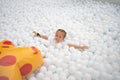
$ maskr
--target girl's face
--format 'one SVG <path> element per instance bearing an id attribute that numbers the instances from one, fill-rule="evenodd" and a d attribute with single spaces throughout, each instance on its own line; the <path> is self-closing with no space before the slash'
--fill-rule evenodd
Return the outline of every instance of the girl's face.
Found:
<path id="1" fill-rule="evenodd" d="M 57 31 L 55 35 L 55 39 L 56 43 L 58 43 L 64 41 L 64 32 L 58 31 Z"/>

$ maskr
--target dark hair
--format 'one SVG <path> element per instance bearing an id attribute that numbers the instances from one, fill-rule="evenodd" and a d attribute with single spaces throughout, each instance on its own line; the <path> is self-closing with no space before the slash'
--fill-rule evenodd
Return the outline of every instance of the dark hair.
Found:
<path id="1" fill-rule="evenodd" d="M 67 34 L 65 30 L 61 29 L 56 30 L 64 33 L 64 38 L 65 38 Z"/>

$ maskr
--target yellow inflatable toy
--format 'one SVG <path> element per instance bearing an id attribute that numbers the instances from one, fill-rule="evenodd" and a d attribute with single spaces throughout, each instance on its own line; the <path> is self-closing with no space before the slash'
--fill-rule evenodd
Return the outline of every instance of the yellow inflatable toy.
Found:
<path id="1" fill-rule="evenodd" d="M 15 47 L 13 43 L 12 42 L 7 40 L 4 40 L 0 42 L 0 80 L 23 80 L 26 76 L 34 71 L 39 67 L 43 65 L 44 62 L 41 54 L 40 50 L 39 50 L 35 47 L 34 46 L 30 47 Z"/>

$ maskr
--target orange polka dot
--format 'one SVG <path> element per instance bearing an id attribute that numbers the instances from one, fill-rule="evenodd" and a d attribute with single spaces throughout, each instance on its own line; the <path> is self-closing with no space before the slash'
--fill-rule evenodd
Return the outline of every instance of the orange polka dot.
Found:
<path id="1" fill-rule="evenodd" d="M 9 48 L 9 46 L 2 46 L 2 48 Z"/>
<path id="2" fill-rule="evenodd" d="M 27 64 L 23 65 L 20 69 L 21 75 L 24 76 L 31 72 L 32 70 L 32 65 L 30 64 Z"/>
<path id="3" fill-rule="evenodd" d="M 7 41 L 3 42 L 4 43 L 2 44 L 13 45 L 11 41 Z"/>
<path id="4" fill-rule="evenodd" d="M 34 54 L 37 54 L 38 52 L 36 47 L 33 46 L 31 47 L 34 52 Z"/>
<path id="5" fill-rule="evenodd" d="M 0 80 L 9 80 L 9 78 L 5 76 L 0 76 Z"/>
<path id="6" fill-rule="evenodd" d="M 9 55 L 2 57 L 0 60 L 0 65 L 3 66 L 8 66 L 12 65 L 16 63 L 16 58 L 15 57 L 11 55 Z"/>
<path id="7" fill-rule="evenodd" d="M 14 44 L 10 41 L 6 41 L 2 43 L 8 45 L 13 45 L 14 47 Z"/>

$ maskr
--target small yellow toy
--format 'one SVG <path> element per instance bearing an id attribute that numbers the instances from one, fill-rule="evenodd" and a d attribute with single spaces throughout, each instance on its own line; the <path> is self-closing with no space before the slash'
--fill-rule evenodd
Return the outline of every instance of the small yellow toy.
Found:
<path id="1" fill-rule="evenodd" d="M 41 54 L 40 50 L 39 50 L 35 47 L 34 46 L 30 47 L 15 47 L 13 43 L 12 42 L 7 40 L 4 40 L 0 42 L 0 80 L 23 80 L 26 76 L 34 71 L 39 67 L 43 65 L 44 62 Z"/>

